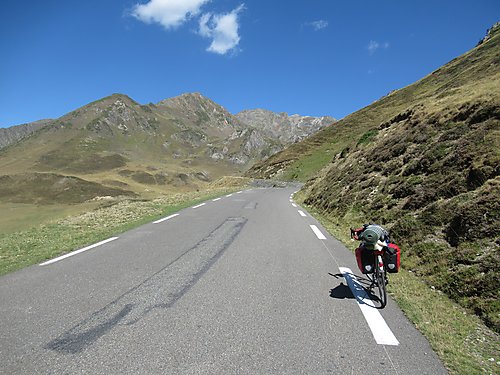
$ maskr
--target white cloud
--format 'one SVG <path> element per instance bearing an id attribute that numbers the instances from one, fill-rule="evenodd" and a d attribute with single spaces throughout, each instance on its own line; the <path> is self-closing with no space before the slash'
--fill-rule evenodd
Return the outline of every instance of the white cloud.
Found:
<path id="1" fill-rule="evenodd" d="M 316 20 L 318 21 L 314 21 L 307 24 L 308 25 L 312 26 L 315 31 L 318 31 L 325 28 L 329 25 L 328 21 L 324 20 Z"/>
<path id="2" fill-rule="evenodd" d="M 210 37 L 211 35 L 211 31 L 208 25 L 208 23 L 213 15 L 211 13 L 207 13 L 202 15 L 199 21 L 199 34 L 202 36 L 206 37 Z"/>
<path id="3" fill-rule="evenodd" d="M 191 18 L 197 16 L 200 12 L 202 6 L 211 0 L 151 0 L 145 4 L 136 4 L 132 11 L 132 15 L 136 18 L 146 23 L 160 23 L 164 28 L 169 29 L 176 28 Z"/>
<path id="4" fill-rule="evenodd" d="M 381 48 L 384 49 L 388 49 L 390 46 L 391 45 L 387 42 L 380 44 L 379 42 L 372 40 L 368 43 L 367 49 L 370 55 L 373 55 L 377 50 Z"/>
<path id="5" fill-rule="evenodd" d="M 380 46 L 378 42 L 371 40 L 373 41 L 370 41 L 367 48 L 370 54 L 374 54 L 376 51 Z"/>
<path id="6" fill-rule="evenodd" d="M 240 41 L 238 15 L 244 8 L 244 3 L 231 12 L 226 14 L 217 14 L 207 13 L 202 15 L 199 21 L 199 34 L 204 37 L 212 38 L 212 42 L 207 49 L 207 51 L 219 54 L 225 54 L 236 48 Z"/>

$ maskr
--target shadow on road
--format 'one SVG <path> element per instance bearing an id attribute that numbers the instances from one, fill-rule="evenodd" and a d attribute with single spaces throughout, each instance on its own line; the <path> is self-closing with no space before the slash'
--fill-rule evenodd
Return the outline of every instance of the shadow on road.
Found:
<path id="1" fill-rule="evenodd" d="M 355 297 L 352 292 L 349 286 L 344 284 L 342 281 L 339 285 L 334 288 L 330 290 L 330 297 L 338 299 L 354 299 Z M 329 275 L 336 278 L 337 279 L 344 279 L 344 275 L 341 273 L 335 274 L 329 273 Z"/>
<path id="2" fill-rule="evenodd" d="M 346 285 L 342 282 L 336 287 L 330 290 L 330 297 L 338 299 L 356 299 L 361 304 L 366 304 L 374 308 L 379 309 L 384 307 L 379 306 L 380 302 L 380 298 L 375 294 L 372 285 L 371 279 L 367 275 L 345 274 L 339 273 L 335 274 L 329 273 L 329 275 L 337 279 L 344 279 L 347 283 L 351 282 L 353 286 Z M 346 275 L 350 279 L 346 280 Z M 372 301 L 367 303 L 367 299 Z"/>
<path id="3" fill-rule="evenodd" d="M 348 298 L 349 299 L 353 299 L 355 298 L 350 288 L 346 285 L 342 283 L 341 284 L 334 288 L 330 290 L 330 297 L 340 299 L 344 299 Z"/>

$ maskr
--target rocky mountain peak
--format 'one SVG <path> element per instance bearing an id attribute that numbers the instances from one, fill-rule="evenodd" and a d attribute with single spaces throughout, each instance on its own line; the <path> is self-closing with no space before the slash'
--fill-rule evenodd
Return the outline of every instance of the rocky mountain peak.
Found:
<path id="1" fill-rule="evenodd" d="M 199 93 L 188 93 L 176 97 L 163 100 L 157 104 L 158 107 L 173 110 L 177 115 L 181 115 L 191 122 L 204 129 L 212 128 L 220 130 L 227 136 L 231 135 L 236 130 L 241 130 L 241 125 L 237 118 L 227 111 L 225 108 Z"/>
<path id="2" fill-rule="evenodd" d="M 323 127 L 333 124 L 336 120 L 332 117 L 326 116 L 321 117 L 303 116 L 296 114 L 290 116 L 285 112 L 276 113 L 265 109 L 256 109 L 252 110 L 246 110 L 239 112 L 236 116 L 240 121 L 261 130 L 269 137 L 276 138 L 285 143 L 292 143 L 302 139 L 314 133 Z"/>
<path id="3" fill-rule="evenodd" d="M 219 105 L 210 99 L 202 95 L 201 93 L 196 92 L 194 93 L 187 93 L 171 98 L 166 99 L 161 101 L 156 105 L 160 106 L 164 106 L 180 110 L 195 110 L 193 111 L 208 109 L 214 109 L 222 111 L 222 110 L 226 111 L 223 107 Z"/>
<path id="4" fill-rule="evenodd" d="M 60 120 L 66 121 L 72 118 L 78 117 L 84 114 L 87 116 L 99 115 L 108 110 L 118 107 L 129 107 L 131 108 L 140 105 L 132 99 L 126 95 L 118 93 L 113 94 L 108 96 L 92 102 L 82 107 L 75 110 L 60 118 Z"/>
<path id="5" fill-rule="evenodd" d="M 75 110 L 56 120 L 57 127 L 73 127 L 79 129 L 86 129 L 102 136 L 111 136 L 119 133 L 130 135 L 131 132 L 144 132 L 154 134 L 156 120 L 149 106 L 142 106 L 128 96 L 120 93 L 116 93 L 95 101 Z"/>

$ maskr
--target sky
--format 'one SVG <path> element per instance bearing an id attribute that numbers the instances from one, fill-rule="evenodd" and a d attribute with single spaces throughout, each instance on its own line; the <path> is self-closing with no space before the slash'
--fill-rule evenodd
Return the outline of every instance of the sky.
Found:
<path id="1" fill-rule="evenodd" d="M 0 128 L 47 118 L 56 118 L 100 98 L 116 93 L 126 94 L 141 104 L 152 103 L 189 92 L 199 92 L 223 106 L 233 114 L 245 109 L 264 108 L 275 112 L 341 118 L 366 106 L 394 90 L 415 82 L 475 46 L 493 24 L 500 20 L 500 0 L 440 1 L 363 0 L 355 1 L 321 0 L 3 0 L 0 4 Z"/>

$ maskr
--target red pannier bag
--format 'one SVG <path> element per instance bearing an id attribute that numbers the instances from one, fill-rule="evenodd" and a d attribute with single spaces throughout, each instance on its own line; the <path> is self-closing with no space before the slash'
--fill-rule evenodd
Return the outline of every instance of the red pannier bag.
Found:
<path id="1" fill-rule="evenodd" d="M 362 247 L 358 247 L 355 251 L 356 258 L 358 266 L 358 267 L 363 274 L 373 273 L 373 269 L 371 269 L 368 272 L 365 268 L 366 265 L 373 265 L 373 252 Z"/>
<path id="2" fill-rule="evenodd" d="M 396 244 L 390 243 L 388 245 L 388 250 L 384 252 L 384 259 L 386 267 L 386 271 L 390 273 L 396 273 L 399 271 L 400 265 L 400 249 Z"/>

